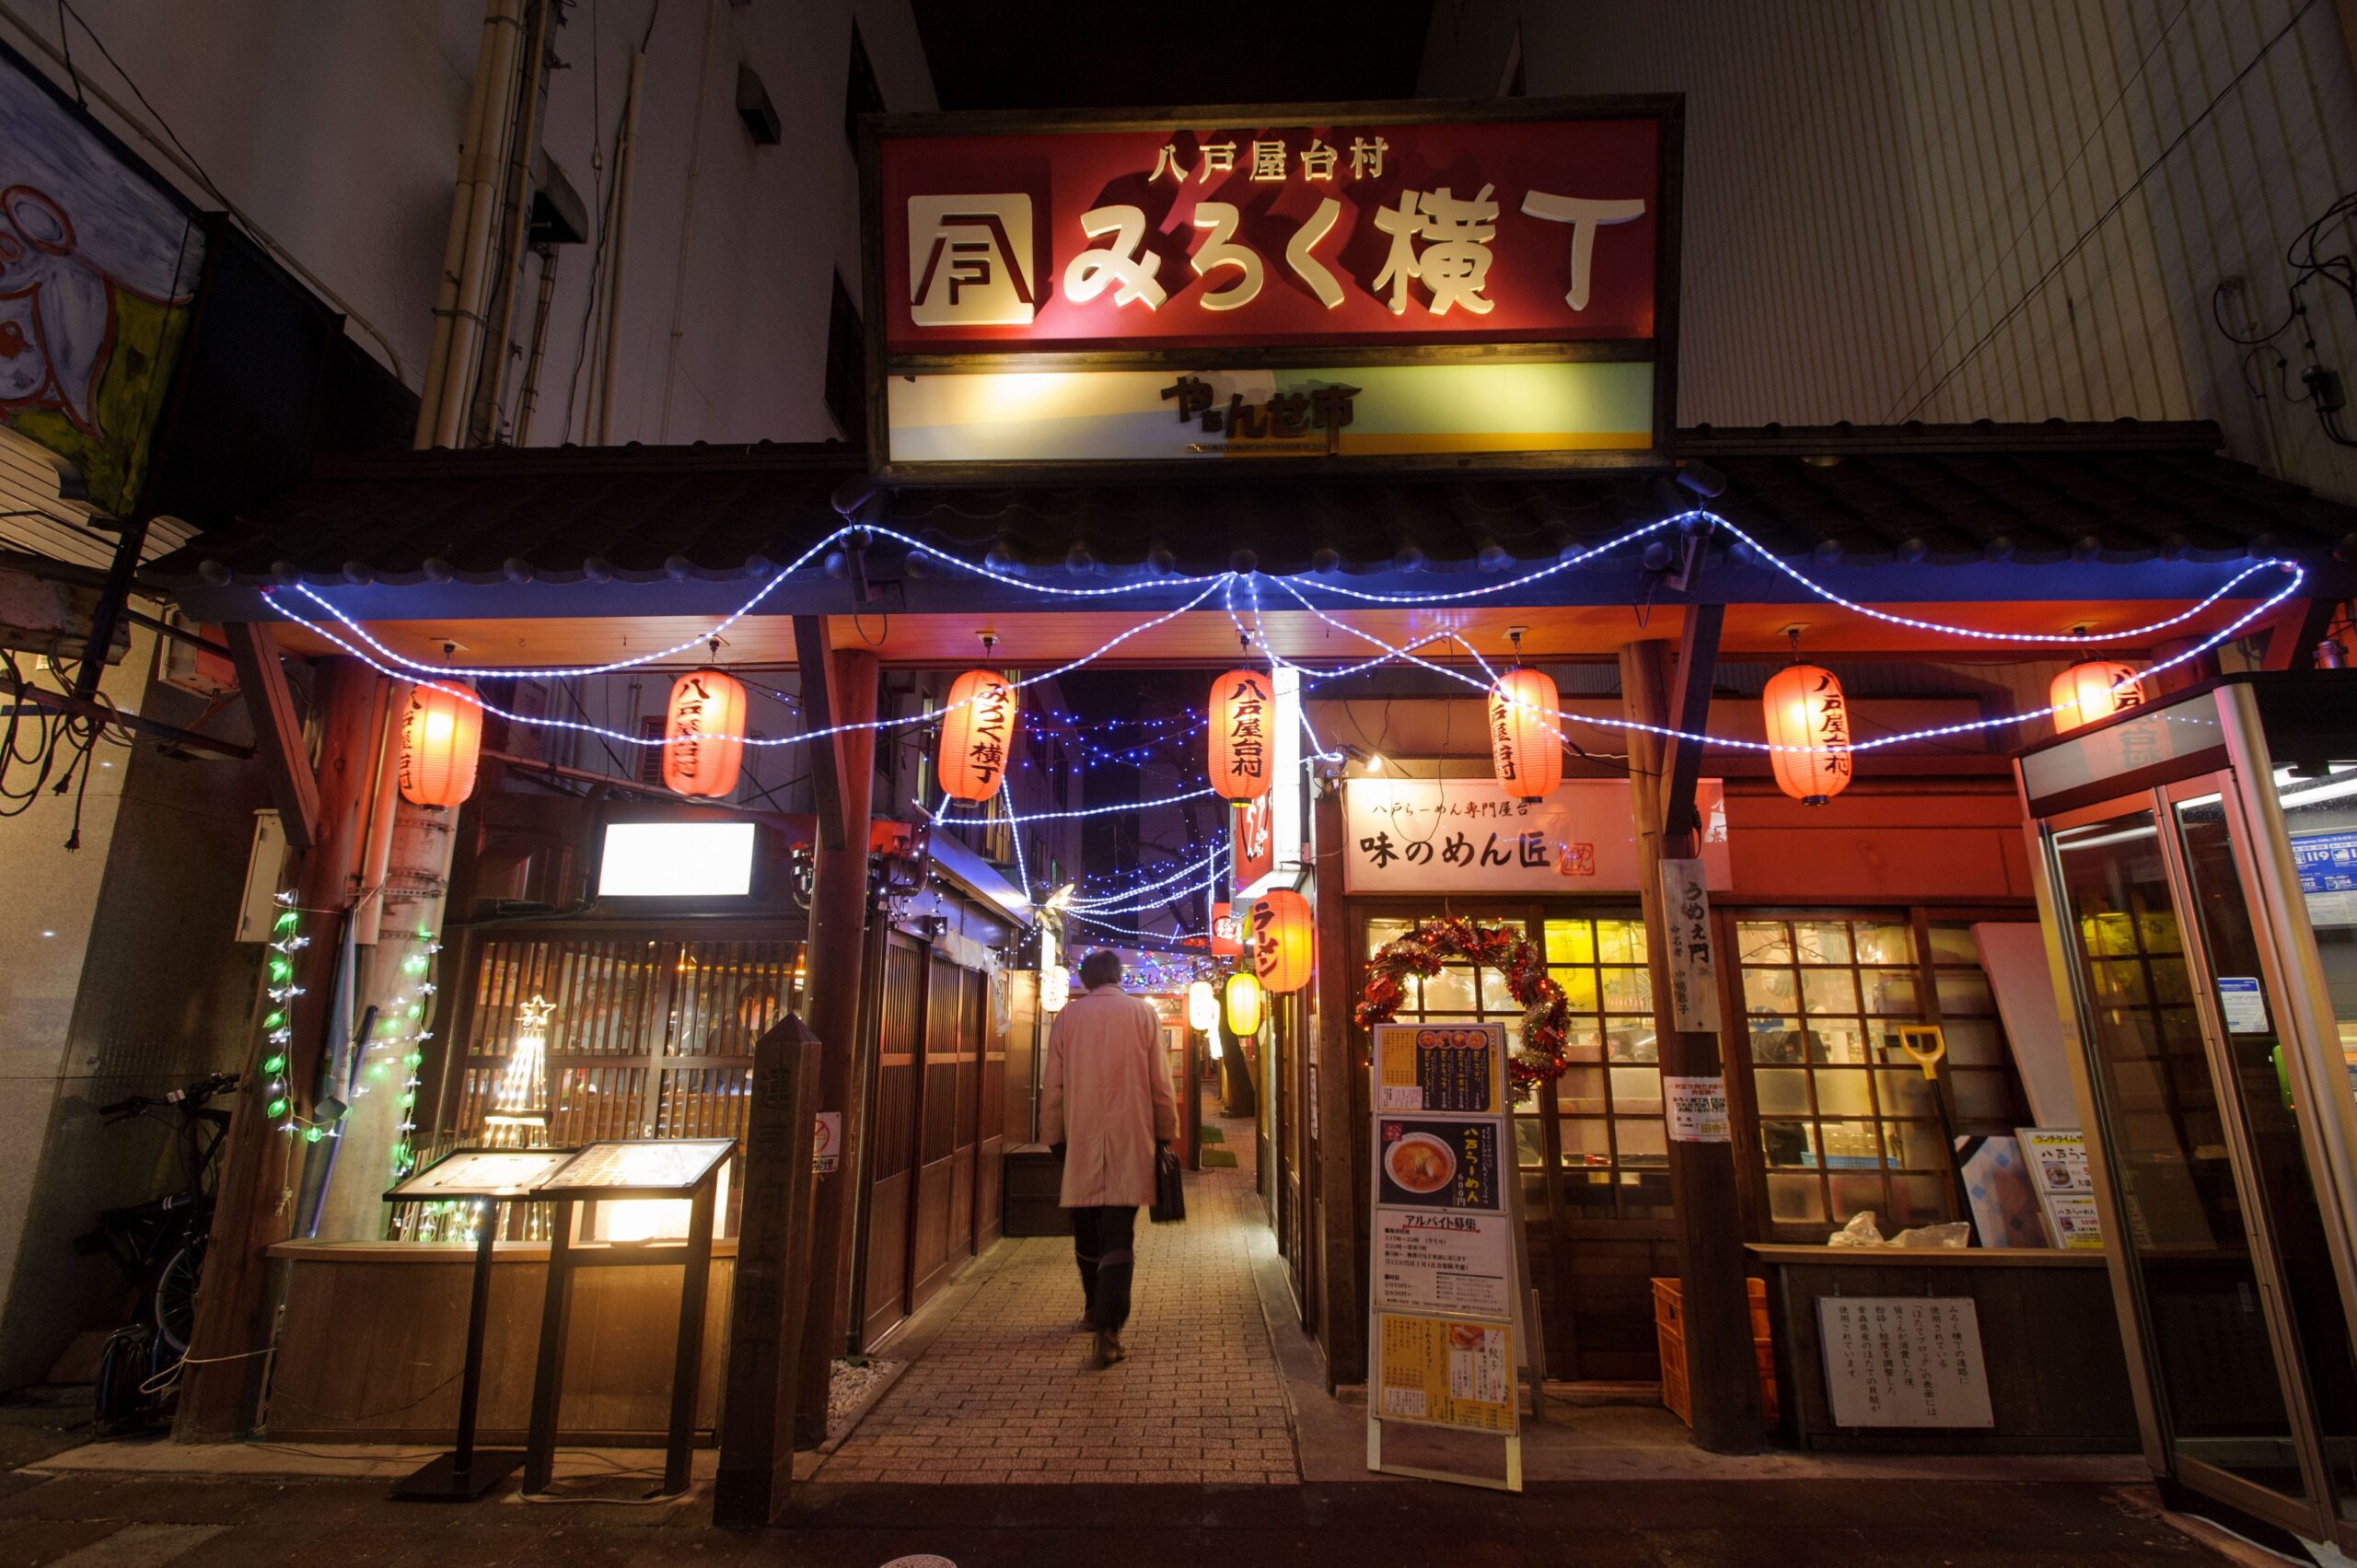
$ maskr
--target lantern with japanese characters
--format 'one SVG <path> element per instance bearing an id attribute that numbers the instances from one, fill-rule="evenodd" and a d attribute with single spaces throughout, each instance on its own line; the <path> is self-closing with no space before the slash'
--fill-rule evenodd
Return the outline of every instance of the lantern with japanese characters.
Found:
<path id="1" fill-rule="evenodd" d="M 1315 947 L 1314 920 L 1310 905 L 1298 892 L 1281 889 L 1269 891 L 1254 903 L 1250 914 L 1255 969 L 1263 990 L 1282 995 L 1300 991 L 1311 979 Z"/>
<path id="2" fill-rule="evenodd" d="M 1224 901 L 1212 904 L 1212 919 L 1210 934 L 1210 950 L 1214 958 L 1239 957 L 1243 950 L 1243 936 L 1240 919 L 1235 914 L 1229 903 Z"/>
<path id="3" fill-rule="evenodd" d="M 1016 688 L 1000 672 L 977 668 L 962 674 L 953 685 L 944 714 L 938 758 L 938 771 L 943 789 L 951 797 L 978 803 L 999 793 L 1013 740 L 1017 710 Z"/>
<path id="4" fill-rule="evenodd" d="M 1562 781 L 1562 749 L 1559 715 L 1560 697 L 1555 680 L 1537 669 L 1518 668 L 1500 677 L 1490 690 L 1488 717 L 1494 773 L 1499 785 L 1508 796 L 1525 799 L 1543 798 Z"/>
<path id="5" fill-rule="evenodd" d="M 2076 664 L 2055 677 L 2049 691 L 2056 733 L 2068 733 L 2125 709 L 2143 704 L 2147 696 L 2134 666 L 2113 660 L 2096 660 Z"/>
<path id="6" fill-rule="evenodd" d="M 1805 805 L 1823 805 L 1847 786 L 1852 775 L 1852 730 L 1846 701 L 1838 679 L 1827 668 L 1796 663 L 1778 672 L 1768 681 L 1764 694 L 1766 738 L 1776 749 L 1770 753 L 1776 783 L 1785 795 Z"/>
<path id="7" fill-rule="evenodd" d="M 471 796 L 479 764 L 482 708 L 470 685 L 448 679 L 418 682 L 411 687 L 401 723 L 397 785 L 402 797 L 418 806 L 437 808 L 457 807 Z"/>
<path id="8" fill-rule="evenodd" d="M 1272 729 L 1276 710 L 1271 675 L 1263 670 L 1234 669 L 1220 676 L 1212 686 L 1209 708 L 1209 779 L 1215 793 L 1235 803 L 1266 795 L 1271 785 L 1269 767 L 1272 755 Z"/>
<path id="9" fill-rule="evenodd" d="M 734 791 L 740 776 L 749 704 L 745 689 L 736 679 L 716 668 L 705 668 L 684 674 L 675 680 L 667 707 L 662 776 L 668 788 L 689 796 L 725 797 Z"/>
<path id="10" fill-rule="evenodd" d="M 1261 1026 L 1264 1004 L 1262 988 L 1255 973 L 1240 970 L 1227 976 L 1224 991 L 1225 1015 L 1228 1031 L 1241 1039 L 1256 1035 Z"/>

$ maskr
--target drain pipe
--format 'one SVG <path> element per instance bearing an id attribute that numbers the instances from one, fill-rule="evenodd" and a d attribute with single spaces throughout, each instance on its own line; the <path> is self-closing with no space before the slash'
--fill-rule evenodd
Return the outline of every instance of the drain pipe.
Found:
<path id="1" fill-rule="evenodd" d="M 435 445 L 435 435 L 465 285 L 468 250 L 478 193 L 475 172 L 482 164 L 484 143 L 496 143 L 493 83 L 502 76 L 501 56 L 515 31 L 513 0 L 488 0 L 466 122 L 462 129 L 451 215 L 434 309 L 435 326 L 429 357 L 420 389 L 420 405 L 413 434 L 413 446 L 421 450 Z"/>
<path id="2" fill-rule="evenodd" d="M 703 140 L 703 116 L 710 75 L 714 17 L 719 0 L 706 0 L 703 35 L 698 61 L 698 76 L 693 113 L 690 127 L 691 151 L 686 175 L 684 203 L 674 278 L 674 296 L 668 348 L 663 398 L 657 440 L 668 442 L 679 354 L 685 330 L 684 311 Z"/>
<path id="3" fill-rule="evenodd" d="M 509 352 L 527 255 L 526 241 L 532 192 L 531 168 L 542 118 L 549 58 L 550 0 L 534 0 L 522 63 L 520 122 L 509 143 L 505 191 L 501 212 L 501 233 L 491 301 L 497 325 L 484 343 L 467 421 L 469 434 L 478 444 L 493 445 L 499 439 L 499 415 L 510 355 Z"/>
<path id="4" fill-rule="evenodd" d="M 456 446 L 483 341 L 490 248 L 499 207 L 497 181 L 517 108 L 516 80 L 523 30 L 518 0 L 492 0 L 499 29 L 491 80 L 485 85 L 485 132 L 468 151 L 460 174 L 466 210 L 462 258 L 456 275 L 449 343 L 435 399 L 431 447 Z"/>
<path id="5" fill-rule="evenodd" d="M 530 346 L 513 438 L 515 446 L 527 446 L 545 355 L 547 331 L 558 261 L 558 250 L 554 245 L 543 244 L 533 247 L 533 252 L 540 260 L 539 285 Z"/>
<path id="6" fill-rule="evenodd" d="M 620 333 L 630 197 L 645 60 L 644 44 L 632 56 L 612 202 L 612 222 L 601 376 L 598 384 L 595 446 L 611 446 L 614 389 L 620 357 Z"/>

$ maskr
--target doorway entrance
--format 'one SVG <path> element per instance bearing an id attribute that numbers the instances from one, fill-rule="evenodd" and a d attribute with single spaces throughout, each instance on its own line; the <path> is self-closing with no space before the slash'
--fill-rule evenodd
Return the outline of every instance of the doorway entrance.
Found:
<path id="1" fill-rule="evenodd" d="M 2322 734 L 2293 693 L 2236 682 L 2191 693 L 2171 705 L 2063 739 L 2023 758 L 2023 782 L 2038 828 L 2049 939 L 2069 986 L 2111 1272 L 2152 1462 L 2187 1486 L 2313 1539 L 2357 1545 L 2357 1270 L 2352 1270 L 2351 1151 L 2357 1144 L 2350 1065 L 2357 1037 L 2357 908 L 2323 877 L 2301 872 L 2357 843 L 2357 733 Z"/>

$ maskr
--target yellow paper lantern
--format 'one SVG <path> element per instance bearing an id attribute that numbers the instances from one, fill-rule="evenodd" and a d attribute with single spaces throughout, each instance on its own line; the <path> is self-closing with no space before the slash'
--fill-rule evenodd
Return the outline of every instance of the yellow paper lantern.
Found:
<path id="1" fill-rule="evenodd" d="M 1224 673 L 1213 683 L 1208 708 L 1208 773 L 1213 789 L 1230 802 L 1243 802 L 1265 795 L 1271 786 L 1269 766 L 1272 757 L 1272 729 L 1276 711 L 1272 679 L 1266 670 L 1237 669 Z"/>
<path id="2" fill-rule="evenodd" d="M 1852 777 L 1852 735 L 1850 714 L 1840 681 L 1830 671 L 1811 665 L 1794 664 L 1778 672 L 1765 686 L 1764 703 L 1767 740 L 1780 749 L 1770 753 L 1775 779 L 1783 794 L 1806 805 L 1823 805 L 1847 786 Z"/>
<path id="3" fill-rule="evenodd" d="M 1299 893 L 1287 889 L 1272 889 L 1253 904 L 1250 918 L 1257 978 L 1265 991 L 1284 995 L 1301 990 L 1311 979 L 1315 949 L 1315 926 L 1312 907 Z"/>
<path id="4" fill-rule="evenodd" d="M 1257 1034 L 1262 1022 L 1264 1001 L 1262 986 L 1252 972 L 1238 970 L 1228 976 L 1225 988 L 1225 1012 L 1229 1031 L 1239 1038 L 1248 1038 Z"/>
<path id="5" fill-rule="evenodd" d="M 2128 708 L 2142 705 L 2148 698 L 2135 667 L 2119 661 L 2096 660 L 2076 664 L 2055 677 L 2049 689 L 2052 715 L 2057 734 L 2069 732 Z"/>
<path id="6" fill-rule="evenodd" d="M 1199 1032 L 1209 1032 L 1215 1028 L 1220 1016 L 1219 1001 L 1213 987 L 1208 980 L 1197 980 L 1190 984 L 1188 991 L 1188 1021 L 1190 1028 Z"/>
<path id="7" fill-rule="evenodd" d="M 706 668 L 682 675 L 673 684 L 667 711 L 662 773 L 667 787 L 690 796 L 725 797 L 735 790 L 740 775 L 748 711 L 747 692 L 741 683 L 721 670 Z"/>
<path id="8" fill-rule="evenodd" d="M 1562 781 L 1562 762 L 1559 691 L 1555 680 L 1538 670 L 1524 668 L 1508 672 L 1492 686 L 1489 700 L 1489 726 L 1495 778 L 1505 794 L 1515 798 L 1534 799 L 1544 797 Z"/>
<path id="9" fill-rule="evenodd" d="M 938 772 L 944 791 L 953 798 L 974 802 L 985 801 L 999 793 L 1012 745 L 1018 704 L 1016 686 L 994 669 L 972 669 L 961 675 L 953 685 L 945 712 L 938 755 Z"/>
<path id="10" fill-rule="evenodd" d="M 473 792 L 479 765 L 482 714 L 482 703 L 470 685 L 453 680 L 422 681 L 412 686 L 402 717 L 398 778 L 401 795 L 414 805 L 447 809 L 462 804 Z"/>

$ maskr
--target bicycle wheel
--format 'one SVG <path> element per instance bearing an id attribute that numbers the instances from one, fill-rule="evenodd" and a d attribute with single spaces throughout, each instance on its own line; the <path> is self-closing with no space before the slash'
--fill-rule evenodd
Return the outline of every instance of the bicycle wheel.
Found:
<path id="1" fill-rule="evenodd" d="M 200 1234 L 188 1240 L 169 1258 L 159 1273 L 154 1295 L 154 1316 L 157 1338 L 168 1358 L 176 1359 L 185 1354 L 192 1333 L 207 1237 Z"/>
<path id="2" fill-rule="evenodd" d="M 154 1372 L 152 1338 L 145 1325 L 131 1323 L 110 1335 L 101 1351 L 94 1384 L 94 1421 L 100 1430 L 114 1432 L 144 1413 L 150 1402 L 142 1387 Z"/>

